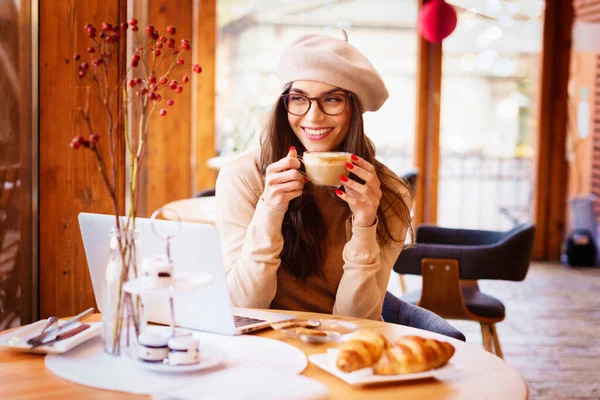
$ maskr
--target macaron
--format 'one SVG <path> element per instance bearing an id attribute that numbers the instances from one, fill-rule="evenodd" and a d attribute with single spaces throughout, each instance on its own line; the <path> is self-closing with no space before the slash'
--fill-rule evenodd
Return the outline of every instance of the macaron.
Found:
<path id="1" fill-rule="evenodd" d="M 141 332 L 138 338 L 137 357 L 146 362 L 163 362 L 164 359 L 168 358 L 169 352 L 168 342 L 169 338 L 167 335 L 163 335 L 147 332 Z"/>
<path id="2" fill-rule="evenodd" d="M 164 256 L 156 256 L 154 257 L 147 257 L 143 259 L 141 268 L 142 282 L 142 287 L 146 289 L 155 289 L 168 287 L 173 283 L 173 266 Z"/>
<path id="3" fill-rule="evenodd" d="M 177 336 L 169 339 L 168 344 L 169 351 L 168 356 L 169 364 L 176 365 L 185 365 L 199 363 L 199 340 L 191 336 Z"/>

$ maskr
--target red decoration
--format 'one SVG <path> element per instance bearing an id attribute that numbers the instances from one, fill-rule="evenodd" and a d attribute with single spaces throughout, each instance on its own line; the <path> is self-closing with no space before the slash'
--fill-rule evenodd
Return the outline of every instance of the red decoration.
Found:
<path id="1" fill-rule="evenodd" d="M 420 12 L 419 19 L 419 30 L 422 36 L 428 41 L 432 43 L 440 43 L 453 32 L 457 24 L 457 15 L 454 7 L 443 0 L 431 0 L 424 4 Z"/>

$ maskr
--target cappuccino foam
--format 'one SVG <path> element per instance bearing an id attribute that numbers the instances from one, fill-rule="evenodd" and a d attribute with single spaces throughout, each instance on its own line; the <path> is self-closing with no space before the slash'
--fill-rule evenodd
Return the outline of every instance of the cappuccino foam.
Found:
<path id="1" fill-rule="evenodd" d="M 336 188 L 340 186 L 340 176 L 347 176 L 349 172 L 346 167 L 346 163 L 350 162 L 351 153 L 331 152 L 305 152 L 303 155 L 303 161 L 308 179 L 314 184 L 320 187 L 331 188 Z"/>

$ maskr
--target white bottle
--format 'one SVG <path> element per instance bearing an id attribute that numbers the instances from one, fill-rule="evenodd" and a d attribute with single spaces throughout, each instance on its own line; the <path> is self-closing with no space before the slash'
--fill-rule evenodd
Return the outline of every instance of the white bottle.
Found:
<path id="1" fill-rule="evenodd" d="M 590 128 L 589 124 L 590 114 L 590 105 L 588 99 L 588 89 L 584 87 L 580 91 L 580 100 L 578 104 L 577 111 L 577 118 L 578 134 L 581 139 L 584 139 L 588 137 Z"/>

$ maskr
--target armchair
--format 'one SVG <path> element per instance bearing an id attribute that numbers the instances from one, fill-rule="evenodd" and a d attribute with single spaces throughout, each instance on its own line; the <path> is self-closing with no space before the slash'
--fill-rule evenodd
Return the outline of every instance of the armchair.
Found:
<path id="1" fill-rule="evenodd" d="M 393 268 L 397 273 L 404 274 L 422 275 L 423 279 L 422 291 L 410 293 L 402 297 L 404 301 L 430 310 L 444 318 L 478 321 L 481 325 L 484 347 L 502 358 L 503 356 L 495 324 L 505 319 L 505 307 L 501 301 L 480 291 L 476 281 L 482 279 L 521 281 L 526 277 L 530 262 L 536 226 L 530 223 L 525 223 L 505 232 L 443 228 L 429 225 L 422 225 L 417 229 L 415 246 L 404 250 L 400 255 Z"/>

